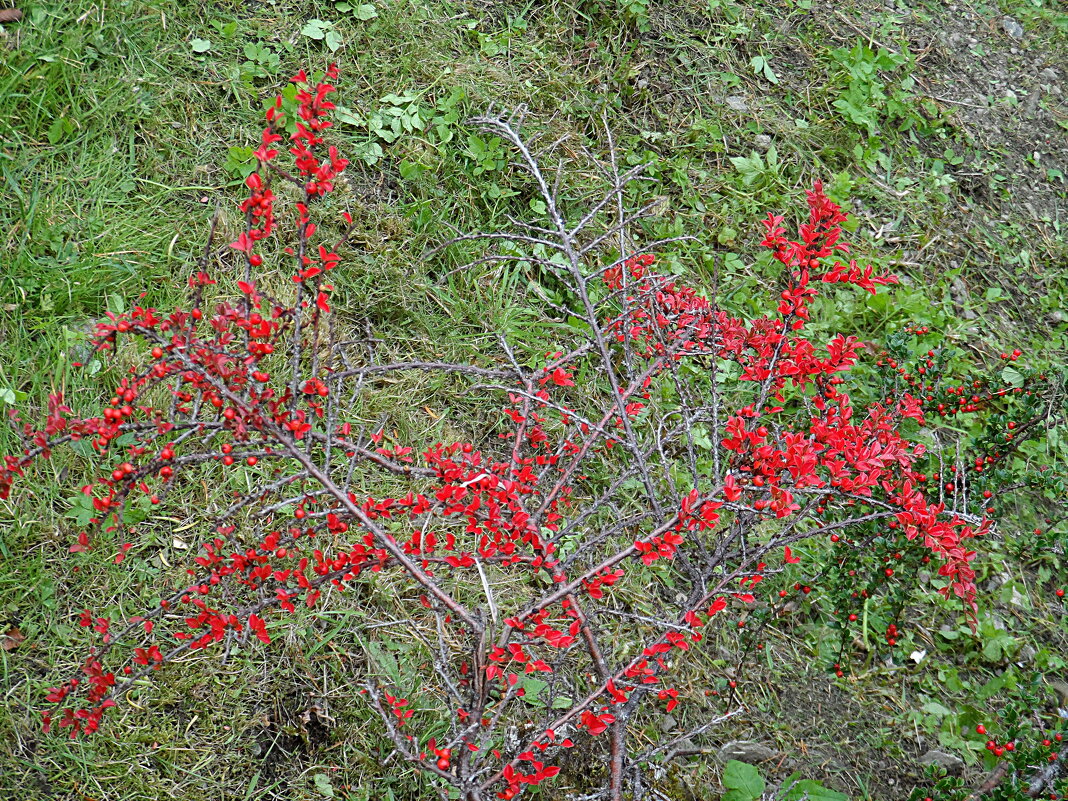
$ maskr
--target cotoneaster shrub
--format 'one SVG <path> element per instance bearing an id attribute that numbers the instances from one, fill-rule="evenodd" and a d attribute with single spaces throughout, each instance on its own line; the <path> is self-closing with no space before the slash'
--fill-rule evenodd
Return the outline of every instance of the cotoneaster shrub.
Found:
<path id="1" fill-rule="evenodd" d="M 94 345 L 133 364 L 102 410 L 53 395 L 42 427 L 16 420 L 26 446 L 3 460 L 0 497 L 18 499 L 18 484 L 58 448 L 86 442 L 103 470 L 81 489 L 95 515 L 70 545 L 71 556 L 106 548 L 117 563 L 139 557 L 138 522 L 166 513 L 182 514 L 182 488 L 225 470 L 247 478 L 181 575 L 171 575 L 155 607 L 110 616 L 87 608 L 78 621 L 88 640 L 80 674 L 58 680 L 45 697 L 44 727 L 74 737 L 95 733 L 134 683 L 190 651 L 223 647 L 230 637 L 270 640 L 296 614 L 309 614 L 385 572 L 402 591 L 368 606 L 367 630 L 389 622 L 418 638 L 435 671 L 423 675 L 417 699 L 371 673 L 351 677 L 399 755 L 465 799 L 511 799 L 558 776 L 562 752 L 581 741 L 606 742 L 605 792 L 613 800 L 649 781 L 639 769 L 678 740 L 641 750 L 631 729 L 650 705 L 671 712 L 681 700 L 676 682 L 713 628 L 749 648 L 746 630 L 773 620 L 791 592 L 825 592 L 843 631 L 856 621 L 858 603 L 880 598 L 888 648 L 910 621 L 896 619 L 923 568 L 933 572 L 941 595 L 973 621 L 978 602 L 974 565 L 997 509 L 989 496 L 1018 482 L 1001 423 L 1020 437 L 1044 429 L 1056 385 L 1037 369 L 1008 389 L 991 380 L 953 387 L 941 378 L 935 349 L 908 365 L 918 340 L 895 341 L 866 374 L 853 371 L 866 344 L 847 331 L 820 342 L 805 337 L 813 298 L 829 284 L 873 293 L 896 280 L 848 259 L 840 208 L 815 184 L 795 240 L 787 236 L 784 216 L 768 215 L 763 243 L 782 267 L 766 316 L 740 320 L 682 281 L 657 271 L 654 255 L 628 253 L 622 197 L 639 170 L 614 176 L 611 191 L 583 208 L 561 197 L 512 118 L 488 116 L 474 121 L 512 146 L 546 217 L 513 233 L 470 236 L 508 245 L 491 258 L 525 260 L 556 282 L 562 301 L 545 300 L 567 320 L 540 351 L 522 351 L 502 337 L 497 353 L 472 352 L 469 363 L 375 361 L 375 349 L 345 340 L 332 308 L 345 302 L 331 284 L 353 222 L 315 219 L 347 163 L 328 142 L 334 67 L 316 82 L 299 72 L 291 94 L 270 106 L 244 202 L 245 228 L 229 245 L 243 264 L 244 278 L 232 283 L 211 276 L 212 241 L 189 277 L 189 302 L 170 312 L 137 306 L 96 326 Z M 360 419 L 355 410 L 376 377 L 408 371 L 447 374 L 499 399 L 501 419 L 481 422 L 491 442 L 392 442 L 383 423 Z M 975 462 L 944 465 L 946 451 L 927 435 L 948 411 L 993 420 Z M 291 291 L 269 291 L 264 243 L 285 227 Z M 849 641 L 845 636 L 836 672 L 847 668 Z"/>

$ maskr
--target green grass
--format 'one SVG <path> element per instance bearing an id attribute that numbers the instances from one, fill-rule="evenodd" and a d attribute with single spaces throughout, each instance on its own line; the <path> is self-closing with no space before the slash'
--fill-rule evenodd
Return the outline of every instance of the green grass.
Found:
<path id="1" fill-rule="evenodd" d="M 22 22 L 6 25 L 0 47 L 0 408 L 16 404 L 31 414 L 57 388 L 86 405 L 119 369 L 85 356 L 80 335 L 101 315 L 139 303 L 167 309 L 178 302 L 217 203 L 223 207 L 221 241 L 236 230 L 242 151 L 258 137 L 262 106 L 298 68 L 341 63 L 340 103 L 352 113 L 335 131 L 341 150 L 355 159 L 339 195 L 356 212 L 357 231 L 339 274 L 340 318 L 356 332 L 369 328 L 384 342 L 382 358 L 403 355 L 463 360 L 472 349 L 491 352 L 495 330 L 536 350 L 553 329 L 521 269 L 452 272 L 478 252 L 472 246 L 425 259 L 425 251 L 457 231 L 495 230 L 531 208 L 530 183 L 498 162 L 507 155 L 462 122 L 489 107 L 527 106 L 531 127 L 602 152 L 606 119 L 625 165 L 645 163 L 656 182 L 635 189 L 631 202 L 663 199 L 637 240 L 693 233 L 705 244 L 671 246 L 661 260 L 696 284 L 709 283 L 708 243 L 725 259 L 726 307 L 751 314 L 770 264 L 752 257 L 765 213 L 794 208 L 813 179 L 824 179 L 835 199 L 850 200 L 860 255 L 908 277 L 892 303 L 852 295 L 825 302 L 839 313 L 833 322 L 874 338 L 915 320 L 990 357 L 1010 342 L 1041 358 L 1065 353 L 1068 282 L 1064 178 L 1006 169 L 1009 143 L 979 135 L 953 104 L 930 99 L 922 81 L 938 74 L 942 51 L 921 58 L 927 34 L 939 27 L 944 3 L 919 3 L 910 15 L 858 0 L 831 9 L 790 0 L 643 2 L 596 0 L 550 3 L 376 2 L 376 16 L 363 20 L 333 2 L 75 2 L 28 5 Z M 304 620 L 270 649 L 239 649 L 224 668 L 210 656 L 170 667 L 111 722 L 106 736 L 74 742 L 39 734 L 41 692 L 74 667 L 83 646 L 73 618 L 85 606 L 135 611 L 181 554 L 173 542 L 179 522 L 147 530 L 143 568 L 111 565 L 105 556 L 67 556 L 72 522 L 64 517 L 89 465 L 73 456 L 50 465 L 58 480 L 37 480 L 6 506 L 0 533 L 0 626 L 16 626 L 27 640 L 0 656 L 5 707 L 0 717 L 0 792 L 18 789 L 25 798 L 326 798 L 417 798 L 433 792 L 389 754 L 350 678 L 367 657 L 343 622 L 360 604 L 341 605 L 338 616 Z M 750 720 L 724 730 L 796 751 L 800 725 L 815 756 L 798 762 L 805 773 L 861 797 L 896 798 L 878 761 L 911 759 L 893 733 L 906 724 L 935 738 L 936 723 L 914 712 L 923 697 L 961 704 L 1001 666 L 930 634 L 932 647 L 976 667 L 956 695 L 920 671 L 869 670 L 826 691 L 806 690 L 787 678 L 823 658 L 819 630 L 799 624 L 750 667 L 744 685 L 760 699 Z M 398 441 L 493 436 L 476 425 L 493 411 L 449 384 L 408 377 L 381 385 L 359 413 L 371 421 L 403 404 L 414 412 L 395 416 Z M 967 3 L 995 28 L 1004 12 L 1017 16 L 1051 64 L 1068 50 L 1068 26 L 1054 2 Z M 1064 627 L 1040 601 L 1016 639 L 1034 645 L 1041 670 L 1064 670 Z M 723 686 L 729 665 L 713 648 L 689 696 L 704 705 L 703 686 Z M 718 767 L 706 758 L 676 770 L 679 799 L 695 779 L 715 783 Z M 321 739 L 299 718 L 317 704 L 335 719 Z M 312 18 L 332 23 L 340 48 L 301 33 Z M 190 508 L 207 509 L 220 498 L 205 487 L 189 493 Z M 857 748 L 833 717 L 866 722 Z M 949 290 L 959 277 L 969 291 L 962 300 Z M 1003 51 L 1011 43 L 991 35 L 987 47 Z M 829 712 L 806 718 L 812 703 Z M 851 756 L 847 769 L 826 766 Z"/>

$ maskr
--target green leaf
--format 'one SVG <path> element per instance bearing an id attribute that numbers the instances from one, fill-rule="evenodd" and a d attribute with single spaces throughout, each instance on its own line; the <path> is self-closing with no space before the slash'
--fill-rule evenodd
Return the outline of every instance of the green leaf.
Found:
<path id="1" fill-rule="evenodd" d="M 777 85 L 779 81 L 766 58 L 762 56 L 754 56 L 750 62 L 750 66 L 755 74 L 761 75 L 772 84 Z"/>
<path id="2" fill-rule="evenodd" d="M 723 776 L 723 785 L 729 789 L 723 796 L 723 801 L 753 801 L 760 798 L 765 788 L 765 782 L 757 768 L 751 765 L 735 760 L 730 760 L 726 765 Z"/>
<path id="3" fill-rule="evenodd" d="M 328 776 L 322 773 L 314 774 L 313 781 L 316 789 L 323 797 L 330 798 L 335 798 L 336 794 Z"/>
<path id="4" fill-rule="evenodd" d="M 807 779 L 793 782 L 782 796 L 782 801 L 830 801 L 849 801 L 848 796 L 837 791 L 824 787 L 820 782 Z M 789 780 L 783 784 L 788 785 Z"/>
<path id="5" fill-rule="evenodd" d="M 944 717 L 952 714 L 952 711 L 944 706 L 934 701 L 930 701 L 922 706 L 923 711 L 940 716 Z"/>
<path id="6" fill-rule="evenodd" d="M 361 127 L 366 126 L 366 120 L 348 108 L 339 105 L 334 110 L 334 116 L 336 120 L 351 125 Z"/>
<path id="7" fill-rule="evenodd" d="M 332 28 L 325 33 L 325 41 L 328 47 L 332 52 L 336 52 L 341 46 L 343 42 L 342 35 Z"/>
<path id="8" fill-rule="evenodd" d="M 765 170 L 764 162 L 758 153 L 752 152 L 749 157 L 733 157 L 729 159 L 731 163 L 741 175 L 743 183 L 748 186 L 754 182 Z"/>
<path id="9" fill-rule="evenodd" d="M 385 671 L 388 677 L 395 687 L 400 688 L 403 684 L 403 677 L 397 660 L 377 642 L 373 641 L 367 641 L 366 647 L 373 660 Z"/>
<path id="10" fill-rule="evenodd" d="M 1022 373 L 1020 373 L 1014 366 L 1007 366 L 1001 371 L 1001 376 L 1004 381 L 1011 386 L 1016 387 L 1022 387 L 1025 379 Z"/>
<path id="11" fill-rule="evenodd" d="M 208 40 L 197 38 L 193 38 L 190 43 L 191 49 L 196 53 L 204 53 L 210 50 L 213 44 Z"/>
<path id="12" fill-rule="evenodd" d="M 414 180 L 424 173 L 428 169 L 425 165 L 407 160 L 402 160 L 399 166 L 399 171 L 402 178 L 407 181 Z"/>
<path id="13" fill-rule="evenodd" d="M 108 310 L 117 314 L 124 314 L 126 310 L 125 301 L 122 295 L 116 293 L 112 293 L 107 296 L 107 306 Z"/>
<path id="14" fill-rule="evenodd" d="M 995 662 L 1000 660 L 1003 652 L 1001 640 L 997 639 L 989 639 L 984 645 L 982 652 L 984 656 L 988 661 Z"/>
<path id="15" fill-rule="evenodd" d="M 329 23 L 318 19 L 310 19 L 301 29 L 301 34 L 310 38 L 317 40 L 322 40 L 325 36 L 325 30 L 332 27 Z"/>
<path id="16" fill-rule="evenodd" d="M 353 9 L 352 13 L 358 20 L 366 21 L 377 17 L 378 13 L 374 5 L 370 4 L 360 4 Z"/>
<path id="17" fill-rule="evenodd" d="M 63 116 L 55 119 L 49 128 L 47 133 L 47 137 L 50 144 L 55 145 L 59 143 L 74 131 L 73 124 Z"/>
<path id="18" fill-rule="evenodd" d="M 549 685 L 545 681 L 531 677 L 525 677 L 520 680 L 520 684 L 524 691 L 522 699 L 525 703 L 533 705 L 541 705 L 539 698 L 540 693 Z"/>

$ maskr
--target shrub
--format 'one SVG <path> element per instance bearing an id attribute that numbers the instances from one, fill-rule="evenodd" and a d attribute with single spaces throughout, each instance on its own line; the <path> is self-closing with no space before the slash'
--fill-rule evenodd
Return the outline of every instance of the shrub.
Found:
<path id="1" fill-rule="evenodd" d="M 1051 419 L 1035 412 L 1054 392 L 1044 373 L 1018 372 L 1017 387 L 984 381 L 962 391 L 939 378 L 941 351 L 923 354 L 916 369 L 903 367 L 924 332 L 894 340 L 873 371 L 852 371 L 867 344 L 845 332 L 820 343 L 805 337 L 814 297 L 833 284 L 873 292 L 897 279 L 846 259 L 842 210 L 815 183 L 797 240 L 786 237 L 783 216 L 768 215 L 763 242 L 782 268 L 768 315 L 745 321 L 656 267 L 653 255 L 628 253 L 625 189 L 640 172 L 613 173 L 611 190 L 584 208 L 561 198 L 534 152 L 513 117 L 485 116 L 474 122 L 513 148 L 546 217 L 515 232 L 471 236 L 505 245 L 492 259 L 523 261 L 554 281 L 559 296 L 545 300 L 565 321 L 539 351 L 522 352 L 503 337 L 497 354 L 471 352 L 471 363 L 375 360 L 375 349 L 344 342 L 331 283 L 353 221 L 347 213 L 332 245 L 333 222 L 312 219 L 348 162 L 327 142 L 334 68 L 317 83 L 298 73 L 291 93 L 270 107 L 244 203 L 245 228 L 229 246 L 245 268 L 231 295 L 209 274 L 213 241 L 189 278 L 189 304 L 168 314 L 139 306 L 97 325 L 94 344 L 132 364 L 101 413 L 85 413 L 53 395 L 42 429 L 23 423 L 24 450 L 4 459 L 0 496 L 57 447 L 85 443 L 105 470 L 81 489 L 94 514 L 70 548 L 72 555 L 109 547 L 117 563 L 138 552 L 137 524 L 183 502 L 181 489 L 204 478 L 239 472 L 248 483 L 214 519 L 215 532 L 154 607 L 113 617 L 86 609 L 78 622 L 95 638 L 78 675 L 49 690 L 44 721 L 74 736 L 92 733 L 131 685 L 184 654 L 252 636 L 268 644 L 290 615 L 312 613 L 337 595 L 389 574 L 396 592 L 369 605 L 366 633 L 388 621 L 420 642 L 421 656 L 436 668 L 417 690 L 369 674 L 353 678 L 399 754 L 466 799 L 510 798 L 559 774 L 561 752 L 585 738 L 606 739 L 609 797 L 644 781 L 639 768 L 683 738 L 636 751 L 632 728 L 645 706 L 674 710 L 690 659 L 713 629 L 745 645 L 745 630 L 780 613 L 794 575 L 822 575 L 843 630 L 850 629 L 852 600 L 889 593 L 899 612 L 922 564 L 937 566 L 939 593 L 972 620 L 977 606 L 973 546 L 994 529 L 964 470 L 931 469 L 944 452 L 929 450 L 923 431 L 946 415 L 946 398 L 961 399 L 950 412 L 995 417 L 1017 403 L 1021 428 L 1039 432 Z M 485 424 L 490 440 L 405 444 L 387 441 L 386 425 L 358 419 L 358 400 L 377 376 L 412 371 L 453 376 L 500 400 L 502 419 Z M 276 205 L 294 209 L 291 290 L 273 290 L 262 250 L 276 232 Z M 975 461 L 976 476 L 1000 493 L 1012 469 L 1008 445 Z M 906 621 L 890 619 L 884 637 L 891 648 Z M 295 167 L 281 169 L 279 143 L 288 139 Z"/>

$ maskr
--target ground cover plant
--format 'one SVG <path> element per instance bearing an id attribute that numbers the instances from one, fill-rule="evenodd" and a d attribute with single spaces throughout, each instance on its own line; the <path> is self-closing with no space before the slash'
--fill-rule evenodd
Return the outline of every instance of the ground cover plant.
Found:
<path id="1" fill-rule="evenodd" d="M 849 6 L 825 15 L 768 7 L 652 5 L 616 11 L 607 3 L 457 19 L 458 8 L 413 13 L 392 4 L 194 12 L 163 4 L 131 5 L 130 27 L 104 11 L 31 9 L 5 41 L 12 109 L 4 128 L 5 179 L 19 208 L 0 209 L 13 250 L 5 263 L 4 402 L 36 426 L 48 411 L 34 405 L 61 386 L 77 420 L 108 399 L 128 368 L 153 366 L 151 343 L 100 355 L 78 343 L 106 314 L 188 305 L 186 282 L 203 257 L 203 317 L 221 301 L 241 309 L 241 280 L 284 308 L 294 281 L 282 249 L 299 245 L 290 216 L 262 246 L 263 275 L 245 275 L 236 198 L 257 168 L 255 112 L 299 66 L 341 55 L 346 79 L 330 140 L 351 160 L 330 193 L 307 204 L 323 244 L 340 257 L 323 303 L 319 368 L 329 364 L 331 335 L 354 368 L 403 362 L 488 368 L 490 376 L 405 369 L 355 376 L 349 418 L 370 452 L 457 442 L 501 463 L 517 424 L 500 414 L 512 381 L 524 377 L 551 394 L 542 428 L 563 448 L 562 406 L 592 424 L 615 406 L 592 351 L 574 355 L 592 329 L 566 264 L 516 220 L 554 229 L 503 116 L 468 122 L 490 105 L 535 99 L 521 132 L 535 154 L 566 134 L 544 166 L 563 218 L 577 224 L 603 191 L 613 198 L 584 234 L 604 238 L 581 265 L 596 310 L 619 313 L 664 284 L 694 288 L 715 314 L 752 324 L 781 302 L 785 269 L 756 220 L 775 209 L 791 231 L 815 179 L 846 214 L 841 223 L 875 275 L 898 273 L 902 284 L 875 293 L 821 282 L 801 334 L 820 348 L 841 332 L 859 335 L 858 361 L 833 385 L 859 412 L 912 393 L 926 422 L 899 426 L 903 440 L 929 449 L 912 467 L 929 502 L 996 526 L 975 541 L 976 620 L 942 597 L 937 555 L 877 520 L 788 543 L 791 516 L 771 520 L 754 483 L 731 505 L 752 502 L 748 524 L 730 504 L 712 532 L 685 532 L 680 554 L 645 565 L 632 553 L 619 580 L 576 595 L 611 663 L 624 666 L 627 635 L 662 632 L 693 574 L 680 566 L 696 546 L 745 527 L 746 559 L 771 548 L 752 604 L 735 599 L 700 629 L 702 641 L 662 656 L 671 668 L 640 702 L 604 706 L 627 721 L 618 783 L 675 798 L 721 783 L 733 797 L 814 795 L 813 778 L 858 797 L 965 797 L 994 778 L 993 793 L 1015 798 L 1056 750 L 1056 706 L 1048 689 L 1062 672 L 1061 574 L 1059 358 L 1056 139 L 1006 177 L 1007 154 L 967 138 L 976 98 L 934 87 L 948 68 L 944 50 L 926 50 L 922 6 L 906 14 Z M 435 672 L 436 610 L 409 630 L 397 623 L 415 601 L 392 558 L 285 619 L 251 590 L 215 589 L 245 628 L 211 649 L 191 649 L 129 686 L 93 737 L 40 736 L 42 697 L 79 671 L 93 626 L 79 627 L 82 609 L 124 621 L 188 585 L 197 547 L 234 499 L 292 460 L 268 442 L 271 454 L 202 450 L 157 497 L 135 490 L 125 514 L 136 535 L 102 532 L 67 554 L 98 509 L 78 488 L 147 457 L 103 461 L 83 444 L 57 450 L 14 487 L 3 537 L 3 658 L 11 748 L 5 770 L 34 794 L 109 797 L 193 793 L 207 781 L 216 796 L 426 797 L 450 782 L 434 772 L 454 710 Z M 716 446 L 717 427 L 696 422 L 691 445 L 669 423 L 715 395 L 724 418 L 748 402 L 736 361 L 666 349 L 683 357 L 671 376 L 656 374 L 631 429 L 659 422 L 664 502 L 677 513 L 691 474 L 714 475 L 738 455 Z M 550 592 L 551 571 L 494 563 L 471 551 L 475 565 L 425 567 L 500 634 L 508 605 Z M 557 678 L 523 669 L 507 704 L 491 689 L 504 750 L 584 699 Z M 593 737 L 580 725 L 571 749 L 550 750 L 542 795 L 564 797 L 610 789 L 612 727 Z M 591 453 L 560 524 L 566 527 L 632 459 L 623 428 L 610 451 Z M 408 764 L 367 700 L 351 701 L 353 676 L 415 709 L 403 727 L 427 755 Z M 351 491 L 378 499 L 429 493 L 429 473 L 396 474 L 359 462 Z M 97 126 L 82 97 L 35 91 L 84 69 L 80 46 L 92 39 L 95 109 L 122 122 Z M 1024 24 L 1036 75 L 1056 40 L 1055 16 L 1003 6 Z M 598 674 L 584 635 L 552 669 L 584 672 L 576 686 L 594 690 Z M 1037 132 L 1056 118 L 1056 77 L 1026 95 Z M 962 774 L 937 786 L 918 767 L 930 750 Z M 569 536 L 558 543 L 567 574 L 589 563 L 591 551 Z M 620 514 L 641 506 L 641 476 L 612 490 Z M 624 209 L 646 210 L 621 228 L 613 172 L 645 171 L 621 190 Z M 540 371 L 568 353 L 574 386 L 561 386 Z M 450 654 L 476 650 L 455 620 L 445 625 Z M 787 390 L 783 409 L 762 422 L 799 414 L 808 394 Z M 269 353 L 266 387 L 288 387 L 284 362 Z M 629 265 L 612 291 L 613 270 L 629 254 L 656 254 L 655 264 Z M 267 170 L 280 210 L 301 198 Z M 601 544 L 627 550 L 642 540 L 624 526 Z M 266 621 L 271 645 L 260 647 L 243 615 Z M 450 224 L 495 236 L 451 243 Z M 129 67 L 131 92 L 99 92 Z M 740 553 L 722 556 L 722 580 L 741 567 Z M 126 646 L 115 643 L 104 665 L 120 670 Z M 321 498 L 304 507 L 308 528 L 322 518 Z M 996 102 L 980 126 L 1011 121 Z M 257 533 L 240 511 L 231 538 Z M 173 619 L 153 631 L 163 654 Z M 181 124 L 200 109 L 212 127 Z M 282 102 L 292 119 L 297 102 L 291 89 Z M 850 511 L 831 504 L 824 525 Z M 5 451 L 22 453 L 19 427 Z M 738 739 L 774 745 L 745 751 Z M 453 748 L 447 773 L 462 774 Z M 929 117 L 910 117 L 921 97 Z M 164 223 L 180 207 L 182 226 Z"/>

